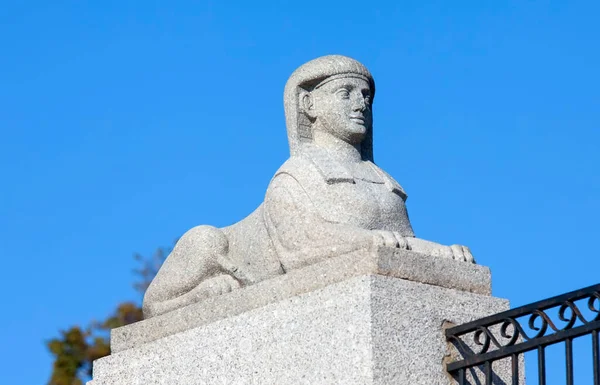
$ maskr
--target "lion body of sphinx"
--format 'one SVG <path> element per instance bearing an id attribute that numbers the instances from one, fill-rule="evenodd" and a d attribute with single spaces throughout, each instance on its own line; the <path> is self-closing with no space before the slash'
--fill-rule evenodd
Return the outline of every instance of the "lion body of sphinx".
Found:
<path id="1" fill-rule="evenodd" d="M 249 285 L 306 265 L 372 245 L 372 230 L 395 232 L 404 237 L 414 237 L 405 206 L 406 195 L 398 183 L 370 161 L 363 161 L 358 169 L 350 170 L 325 152 L 313 146 L 307 146 L 306 150 L 286 161 L 271 180 L 263 203 L 251 214 L 239 222 L 227 227 L 197 226 L 183 235 L 149 287 L 144 298 L 144 309 L 146 316 L 156 315 L 172 309 L 153 309 L 153 304 L 176 298 L 191 292 L 203 282 L 222 275 L 231 277 L 230 283 L 233 287 L 221 288 L 218 284 L 197 294 L 200 299 L 241 286 Z M 185 302 L 195 302 L 188 298 Z"/>

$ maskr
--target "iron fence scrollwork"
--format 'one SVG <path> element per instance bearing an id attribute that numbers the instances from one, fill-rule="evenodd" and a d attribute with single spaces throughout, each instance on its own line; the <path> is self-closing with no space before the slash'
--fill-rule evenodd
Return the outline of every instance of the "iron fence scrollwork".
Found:
<path id="1" fill-rule="evenodd" d="M 537 351 L 538 378 L 539 384 L 546 385 L 546 347 L 564 342 L 565 350 L 566 384 L 572 385 L 574 376 L 573 353 L 573 340 L 584 335 L 591 335 L 591 348 L 594 385 L 600 385 L 599 333 L 600 329 L 600 284 L 575 291 L 537 302 L 447 329 L 446 338 L 456 349 L 462 357 L 447 365 L 448 372 L 462 385 L 467 384 L 467 374 L 470 369 L 477 368 L 483 371 L 486 385 L 492 384 L 493 374 L 493 363 L 498 360 L 511 359 L 512 385 L 518 385 L 520 379 L 519 362 L 524 352 Z"/>

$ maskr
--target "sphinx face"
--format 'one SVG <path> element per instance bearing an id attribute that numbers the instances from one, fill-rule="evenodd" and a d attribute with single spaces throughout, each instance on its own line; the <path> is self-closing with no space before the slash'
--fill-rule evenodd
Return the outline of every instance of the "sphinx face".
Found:
<path id="1" fill-rule="evenodd" d="M 331 134 L 340 139 L 352 144 L 357 144 L 361 143 L 372 126 L 371 92 L 369 83 L 365 79 L 354 77 L 349 77 L 332 80 L 312 91 L 314 114 L 318 123 L 317 127 Z"/>

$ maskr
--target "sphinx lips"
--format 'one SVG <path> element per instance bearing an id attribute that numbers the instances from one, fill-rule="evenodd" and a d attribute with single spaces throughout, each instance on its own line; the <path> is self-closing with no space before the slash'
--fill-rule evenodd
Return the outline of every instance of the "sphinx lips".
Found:
<path id="1" fill-rule="evenodd" d="M 351 119 L 352 121 L 360 124 L 364 124 L 365 122 L 365 121 L 364 117 L 350 117 L 350 121 Z"/>

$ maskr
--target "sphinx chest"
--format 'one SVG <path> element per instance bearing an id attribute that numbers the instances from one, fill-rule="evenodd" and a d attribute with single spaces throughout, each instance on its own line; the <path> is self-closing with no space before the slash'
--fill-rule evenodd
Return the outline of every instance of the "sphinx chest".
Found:
<path id="1" fill-rule="evenodd" d="M 390 190 L 385 184 L 355 179 L 354 183 L 346 182 L 325 185 L 315 191 L 307 191 L 318 213 L 325 221 L 359 227 L 372 230 L 376 229 L 380 230 L 397 231 L 406 236 L 412 236 L 412 229 L 409 222 L 406 207 L 404 201 L 400 195 Z"/>

